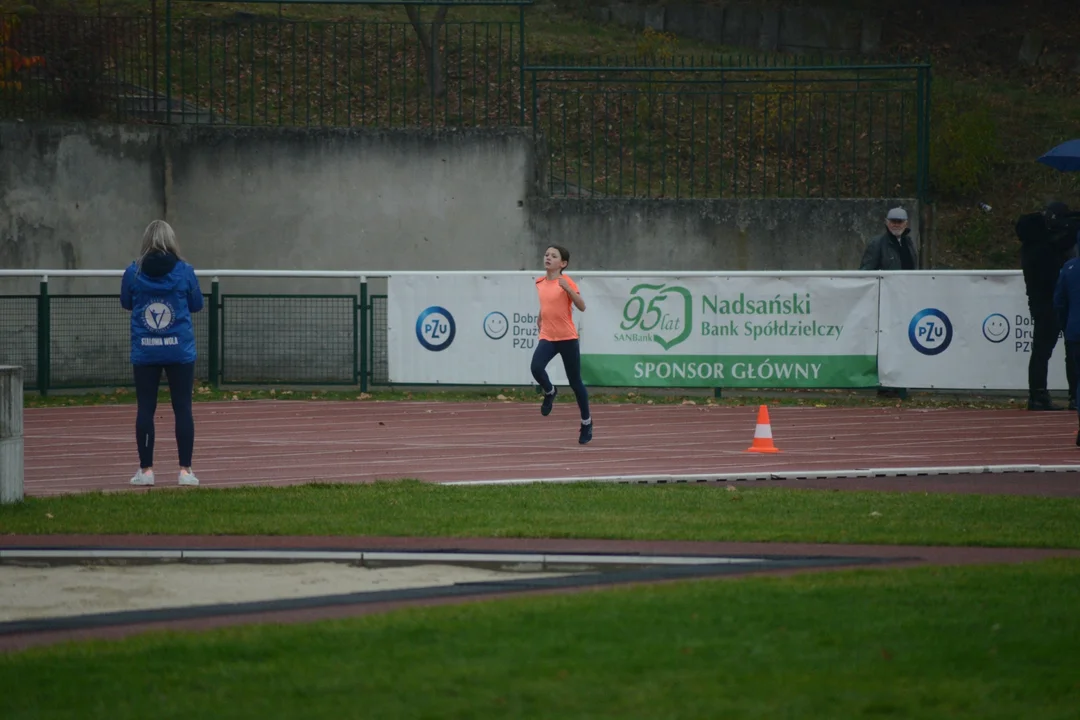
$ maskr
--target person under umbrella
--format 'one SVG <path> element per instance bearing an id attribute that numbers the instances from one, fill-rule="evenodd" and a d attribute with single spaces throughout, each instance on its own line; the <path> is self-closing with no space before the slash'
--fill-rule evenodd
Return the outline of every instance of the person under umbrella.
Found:
<path id="1" fill-rule="evenodd" d="M 1054 307 L 1054 294 L 1060 271 L 1069 259 L 1076 256 L 1077 233 L 1080 229 L 1079 214 L 1070 213 L 1068 206 L 1060 202 L 1053 202 L 1040 212 L 1026 214 L 1019 218 L 1015 230 L 1021 243 L 1020 256 L 1033 331 L 1028 372 L 1029 410 L 1040 411 L 1062 410 L 1052 403 L 1048 389 L 1048 365 L 1062 329 Z M 1069 392 L 1069 409 L 1076 409 L 1077 374 L 1072 358 L 1072 348 L 1066 343 L 1066 370 Z"/>

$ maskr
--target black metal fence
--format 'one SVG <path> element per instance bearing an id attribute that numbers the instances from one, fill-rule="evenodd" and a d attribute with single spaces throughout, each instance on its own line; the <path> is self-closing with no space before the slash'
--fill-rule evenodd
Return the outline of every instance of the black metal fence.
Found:
<path id="1" fill-rule="evenodd" d="M 114 122 L 152 122 L 282 126 L 400 128 L 531 126 L 546 147 L 549 194 L 572 197 L 642 197 L 646 198 L 924 196 L 927 184 L 931 68 L 925 64 L 855 65 L 787 57 L 717 56 L 706 58 L 608 58 L 540 57 L 527 61 L 525 9 L 533 0 L 296 0 L 289 5 L 406 5 L 408 19 L 300 19 L 282 14 L 282 4 L 244 0 L 256 12 L 226 13 L 222 4 L 183 0 L 156 0 L 149 15 L 133 16 L 6 15 L 0 46 L 12 59 L 0 80 L 0 117 L 28 120 L 87 117 Z M 464 20 L 449 14 L 450 6 L 502 8 L 502 19 Z"/>
<path id="2" fill-rule="evenodd" d="M 195 378 L 215 384 L 357 385 L 366 390 L 370 382 L 387 383 L 386 295 L 378 296 L 369 304 L 365 283 L 358 294 L 223 294 L 216 280 L 204 297 L 206 310 L 192 315 L 197 351 Z M 124 387 L 133 385 L 130 361 L 130 314 L 122 308 L 117 294 L 51 294 L 48 282 L 40 282 L 38 295 L 0 295 L 0 363 L 23 366 L 25 387 L 44 394 L 53 389 Z"/>
<path id="3" fill-rule="evenodd" d="M 165 73 L 165 102 L 159 111 L 173 110 L 179 122 L 336 127 L 431 127 L 510 125 L 522 123 L 520 103 L 522 24 L 505 21 L 448 21 L 421 25 L 419 31 L 408 22 L 314 21 L 251 19 L 176 18 L 171 21 Z M 420 37 L 433 38 L 438 48 L 431 50 Z"/>
<path id="4" fill-rule="evenodd" d="M 598 197 L 700 198 L 705 197 L 889 197 L 918 195 L 925 187 L 930 67 L 922 65 L 819 65 L 757 67 L 705 66 L 550 66 L 529 66 L 533 127 L 547 141 L 549 191 L 552 195 Z"/>
<path id="5" fill-rule="evenodd" d="M 240 0 L 256 12 L 227 13 L 230 4 L 192 0 L 162 0 L 147 5 L 148 13 L 136 17 L 29 14 L 5 14 L 0 47 L 17 59 L 0 83 L 1 116 L 33 120 L 55 117 L 90 117 L 114 122 L 153 121 L 200 123 L 337 127 L 432 127 L 524 124 L 525 9 L 533 0 L 323 0 L 316 2 L 294 0 L 287 5 L 407 6 L 408 20 L 308 20 L 282 15 L 283 4 L 256 0 Z M 450 7 L 517 8 L 517 19 L 459 20 L 448 14 Z"/>
<path id="6" fill-rule="evenodd" d="M 0 16 L 0 56 L 5 60 L 0 66 L 0 118 L 27 120 L 91 118 L 120 122 L 132 121 L 134 105 L 154 82 L 152 52 L 154 26 L 151 17 L 105 17 L 66 15 L 8 15 Z"/>

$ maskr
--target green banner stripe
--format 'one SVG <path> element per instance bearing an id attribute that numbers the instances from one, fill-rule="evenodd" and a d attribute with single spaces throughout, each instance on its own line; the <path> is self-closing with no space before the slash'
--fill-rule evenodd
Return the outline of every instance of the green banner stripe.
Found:
<path id="1" fill-rule="evenodd" d="M 814 387 L 831 388 L 876 386 L 878 382 L 876 355 L 647 355 L 583 354 L 581 359 L 583 380 L 587 385 L 619 387 L 633 386 L 652 387 L 734 387 L 765 388 Z"/>

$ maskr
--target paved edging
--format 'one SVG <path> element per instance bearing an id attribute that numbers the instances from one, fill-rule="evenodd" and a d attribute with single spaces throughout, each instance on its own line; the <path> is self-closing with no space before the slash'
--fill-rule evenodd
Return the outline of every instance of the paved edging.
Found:
<path id="1" fill-rule="evenodd" d="M 767 563 L 770 559 L 700 555 L 694 556 L 578 553 L 535 553 L 508 551 L 474 552 L 453 550 L 440 552 L 410 551 L 280 549 L 206 549 L 176 548 L 172 549 L 76 548 L 34 548 L 0 549 L 0 563 L 36 561 L 52 564 L 83 563 L 97 561 L 168 562 L 199 561 L 206 562 L 275 563 L 334 562 L 377 567 L 388 565 L 447 564 L 453 565 L 486 566 L 498 569 L 541 571 L 563 571 L 568 568 L 598 570 L 608 568 L 758 564 Z"/>
<path id="2" fill-rule="evenodd" d="M 791 556 L 895 557 L 918 558 L 933 562 L 972 562 L 983 561 L 1020 562 L 1051 557 L 1080 557 L 1080 549 L 862 544 L 669 540 L 626 540 L 571 538 L 414 537 L 408 536 L 211 535 L 40 534 L 0 536 L 0 551 L 56 548 L 65 549 L 122 549 L 301 550 L 427 552 L 635 554 L 645 556 L 731 556 L 773 558 Z"/>
<path id="3" fill-rule="evenodd" d="M 935 466 L 857 469 L 859 468 L 768 472 L 745 472 L 702 474 L 665 474 L 532 478 L 441 482 L 437 484 L 450 486 L 509 485 L 538 484 L 590 483 L 650 484 L 711 483 L 781 480 L 815 480 L 881 478 L 925 477 L 950 476 L 954 475 L 1064 473 L 1080 472 L 1080 465 L 1048 465 L 1026 464 L 1019 465 Z"/>

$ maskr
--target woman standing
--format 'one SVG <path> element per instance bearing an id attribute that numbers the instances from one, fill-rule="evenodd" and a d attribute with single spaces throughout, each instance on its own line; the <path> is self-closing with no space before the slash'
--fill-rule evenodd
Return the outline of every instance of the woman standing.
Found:
<path id="1" fill-rule="evenodd" d="M 575 282 L 562 274 L 569 261 L 569 250 L 558 245 L 546 248 L 544 258 L 545 276 L 536 280 L 540 306 L 538 323 L 539 335 L 537 346 L 532 359 L 531 370 L 533 376 L 544 392 L 541 414 L 547 416 L 551 412 L 557 392 L 546 371 L 546 367 L 556 354 L 561 355 L 568 381 L 575 394 L 581 417 L 579 444 L 587 444 L 592 438 L 592 426 L 587 391 L 581 379 L 579 337 L 572 318 L 573 306 L 583 313 L 586 307 Z"/>
<path id="2" fill-rule="evenodd" d="M 155 435 L 154 420 L 162 371 L 167 377 L 175 420 L 175 430 L 180 469 L 178 480 L 180 485 L 193 486 L 200 484 L 191 469 L 194 440 L 192 401 L 196 348 L 191 314 L 203 309 L 203 296 L 193 267 L 181 258 L 173 229 L 163 220 L 154 220 L 145 230 L 139 257 L 125 270 L 121 290 L 121 306 L 131 312 L 131 353 L 137 400 L 136 432 L 140 469 L 131 480 L 132 485 L 149 486 L 154 484 L 153 457 Z"/>

